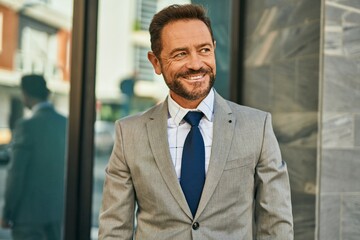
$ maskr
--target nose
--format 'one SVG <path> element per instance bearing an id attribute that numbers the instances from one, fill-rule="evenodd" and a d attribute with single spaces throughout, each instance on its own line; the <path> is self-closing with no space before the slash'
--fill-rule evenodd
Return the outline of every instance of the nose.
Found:
<path id="1" fill-rule="evenodd" d="M 194 53 L 192 54 L 190 54 L 187 62 L 186 66 L 188 69 L 197 70 L 198 70 L 203 67 L 203 63 L 200 56 L 198 54 Z"/>

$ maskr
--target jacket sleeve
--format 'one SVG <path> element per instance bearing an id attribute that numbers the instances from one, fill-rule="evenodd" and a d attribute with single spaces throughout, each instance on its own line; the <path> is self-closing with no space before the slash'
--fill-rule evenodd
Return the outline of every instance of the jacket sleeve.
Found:
<path id="1" fill-rule="evenodd" d="M 6 221 L 14 221 L 14 219 L 22 195 L 27 169 L 30 163 L 32 150 L 31 151 L 32 145 L 31 129 L 27 126 L 26 121 L 20 121 L 16 126 L 13 139 L 12 141 L 10 166 L 7 174 L 5 196 L 5 202 L 3 212 L 3 219 Z"/>
<path id="2" fill-rule="evenodd" d="M 280 149 L 271 124 L 271 115 L 268 113 L 265 120 L 263 134 L 263 140 L 261 152 L 256 168 L 255 179 L 256 188 L 255 189 L 255 239 L 261 240 L 264 239 L 291 240 L 293 239 L 293 223 L 290 188 L 289 179 L 286 164 L 282 159 Z"/>
<path id="3" fill-rule="evenodd" d="M 99 240 L 105 239 L 107 240 L 114 239 L 129 239 L 129 240 L 133 238 L 134 226 L 135 195 L 131 174 L 125 158 L 122 132 L 121 127 L 121 123 L 118 121 L 116 125 L 116 135 L 114 147 L 105 172 L 105 181 L 104 185 L 102 205 L 99 218 Z"/>

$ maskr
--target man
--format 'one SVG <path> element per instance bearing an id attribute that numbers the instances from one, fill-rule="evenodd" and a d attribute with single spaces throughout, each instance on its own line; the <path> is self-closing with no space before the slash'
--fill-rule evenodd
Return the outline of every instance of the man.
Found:
<path id="1" fill-rule="evenodd" d="M 99 239 L 132 239 L 134 234 L 135 239 L 177 240 L 198 239 L 236 240 L 263 239 L 289 240 L 293 239 L 293 229 L 289 183 L 286 165 L 281 159 L 280 151 L 272 129 L 270 114 L 235 104 L 225 100 L 212 88 L 216 76 L 215 53 L 215 45 L 210 22 L 201 6 L 191 5 L 171 5 L 155 15 L 150 25 L 151 45 L 152 51 L 147 54 L 157 74 L 162 74 L 170 90 L 169 96 L 164 102 L 141 114 L 117 121 L 115 145 L 106 170 L 102 209 L 100 217 Z"/>
<path id="2" fill-rule="evenodd" d="M 55 111 L 53 107 L 47 100 L 50 91 L 47 89 L 45 79 L 39 75 L 28 75 L 21 78 L 21 89 L 25 106 L 32 110 L 33 114 L 30 118 L 19 121 L 16 126 L 12 147 L 12 155 L 11 164 L 7 178 L 5 196 L 5 204 L 1 224 L 3 228 L 11 228 L 12 232 L 12 236 L 14 240 L 54 240 L 61 239 L 61 229 L 63 209 L 64 187 L 65 154 L 66 132 L 66 118 Z"/>

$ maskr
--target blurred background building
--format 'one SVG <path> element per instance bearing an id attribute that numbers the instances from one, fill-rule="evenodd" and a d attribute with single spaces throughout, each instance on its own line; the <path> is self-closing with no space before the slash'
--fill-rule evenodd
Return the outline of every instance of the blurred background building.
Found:
<path id="1" fill-rule="evenodd" d="M 6 171 L 11 161 L 8 154 L 14 123 L 20 118 L 32 115 L 22 105 L 19 84 L 22 75 L 28 73 L 44 74 L 52 94 L 51 99 L 57 109 L 69 118 L 69 132 L 67 211 L 64 226 L 64 239 L 97 239 L 98 216 L 104 177 L 104 169 L 112 149 L 114 134 L 114 120 L 142 111 L 164 99 L 168 92 L 161 76 L 156 75 L 147 59 L 147 53 L 150 49 L 148 27 L 154 13 L 171 3 L 200 3 L 208 8 L 217 45 L 217 79 L 215 87 L 221 95 L 238 103 L 258 108 L 272 113 L 275 132 L 279 140 L 283 156 L 288 165 L 291 185 L 296 240 L 308 240 L 312 239 L 331 240 L 359 239 L 360 231 L 360 77 L 360 2 L 356 0 L 194 0 L 102 0 L 0 0 L 0 215 L 2 210 Z M 0 239 L 11 239 L 9 231 L 0 229 Z"/>

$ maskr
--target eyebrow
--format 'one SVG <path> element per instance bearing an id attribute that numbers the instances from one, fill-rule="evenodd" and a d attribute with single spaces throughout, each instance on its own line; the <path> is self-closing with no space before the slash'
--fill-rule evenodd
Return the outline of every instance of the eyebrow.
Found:
<path id="1" fill-rule="evenodd" d="M 189 49 L 186 47 L 180 47 L 178 48 L 173 49 L 170 53 L 170 55 L 172 55 L 177 52 L 186 51 Z M 195 46 L 197 49 L 200 48 L 207 46 L 213 47 L 214 46 L 210 43 L 202 43 L 200 44 L 199 44 Z"/>
<path id="2" fill-rule="evenodd" d="M 189 49 L 187 48 L 177 48 L 173 49 L 170 53 L 170 56 L 177 52 L 187 51 Z"/>

